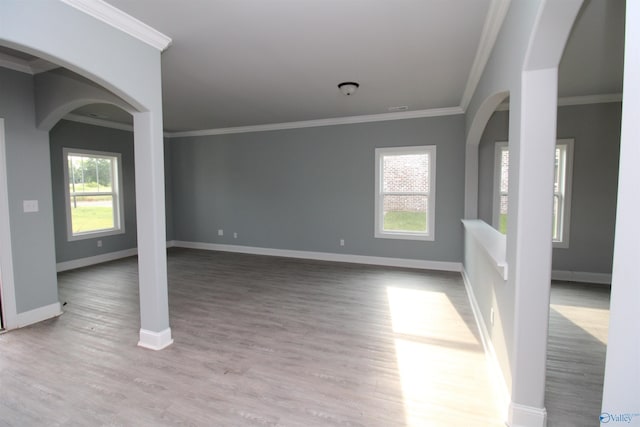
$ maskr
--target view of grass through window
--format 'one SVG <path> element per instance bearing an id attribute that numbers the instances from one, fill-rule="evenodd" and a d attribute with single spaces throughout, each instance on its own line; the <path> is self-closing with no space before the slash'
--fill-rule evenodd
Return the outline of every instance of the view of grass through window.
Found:
<path id="1" fill-rule="evenodd" d="M 69 203 L 71 226 L 73 235 L 109 230 L 118 228 L 117 219 L 115 208 L 117 194 L 114 190 L 114 175 L 116 164 L 116 158 L 108 156 L 85 155 L 69 153 L 68 158 Z"/>

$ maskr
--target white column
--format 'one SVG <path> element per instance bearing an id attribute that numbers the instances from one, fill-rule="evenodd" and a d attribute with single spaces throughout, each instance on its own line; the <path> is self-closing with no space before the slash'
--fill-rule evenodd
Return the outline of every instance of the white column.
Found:
<path id="1" fill-rule="evenodd" d="M 157 112 L 146 112 L 142 113 L 134 113 L 134 128 L 136 200 L 140 301 L 141 325 L 139 346 L 159 350 L 169 345 L 173 342 L 169 325 L 167 277 L 164 184 L 164 154 L 162 126 L 162 119 Z"/>
<path id="2" fill-rule="evenodd" d="M 640 426 L 640 323 L 639 319 L 640 307 L 640 283 L 638 279 L 638 266 L 640 262 L 640 191 L 638 187 L 640 183 L 640 128 L 638 122 L 640 115 L 640 29 L 640 1 L 628 1 L 626 7 L 626 22 L 624 84 L 616 225 L 610 308 L 610 317 L 601 421 L 602 425 L 623 425 Z"/>
<path id="3" fill-rule="evenodd" d="M 513 91 L 511 99 L 511 110 L 508 226 L 507 240 L 509 275 L 508 286 L 513 287 L 514 297 L 514 332 L 511 356 L 512 392 L 508 422 L 510 426 L 546 426 L 546 411 L 544 407 L 544 396 L 552 249 L 552 217 L 554 158 L 556 134 L 557 84 L 557 68 L 523 71 L 520 91 Z"/>

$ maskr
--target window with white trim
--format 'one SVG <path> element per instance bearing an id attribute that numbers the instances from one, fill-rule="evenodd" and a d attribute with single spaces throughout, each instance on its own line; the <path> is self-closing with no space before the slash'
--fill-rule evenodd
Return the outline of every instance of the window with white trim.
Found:
<path id="1" fill-rule="evenodd" d="M 65 148 L 63 152 L 66 202 L 67 226 L 67 234 L 68 240 L 75 240 L 99 237 L 108 235 L 124 233 L 124 222 L 123 218 L 121 155 L 117 153 L 102 152 Z"/>
<path id="2" fill-rule="evenodd" d="M 552 239 L 554 247 L 560 247 L 567 248 L 569 244 L 569 234 L 571 195 L 573 152 L 574 139 L 561 139 L 556 142 L 553 193 L 552 231 Z M 502 233 L 506 233 L 507 227 L 508 199 L 508 184 L 509 151 L 507 142 L 497 142 L 495 148 L 494 196 L 493 205 L 493 226 Z"/>
<path id="3" fill-rule="evenodd" d="M 416 240 L 434 240 L 436 146 L 426 146 L 376 148 L 375 153 L 375 237 L 380 238 L 409 239 Z"/>

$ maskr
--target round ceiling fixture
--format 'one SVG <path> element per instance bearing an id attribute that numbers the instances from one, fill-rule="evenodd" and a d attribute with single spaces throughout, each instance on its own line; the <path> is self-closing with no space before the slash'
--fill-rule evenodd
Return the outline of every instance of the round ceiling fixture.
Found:
<path id="1" fill-rule="evenodd" d="M 350 96 L 354 94 L 359 87 L 359 83 L 355 82 L 344 82 L 337 85 L 343 95 L 348 96 Z"/>

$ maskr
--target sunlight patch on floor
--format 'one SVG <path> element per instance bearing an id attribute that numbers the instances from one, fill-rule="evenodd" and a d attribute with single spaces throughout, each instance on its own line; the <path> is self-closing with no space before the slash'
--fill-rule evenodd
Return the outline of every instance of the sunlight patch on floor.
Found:
<path id="1" fill-rule="evenodd" d="M 593 337 L 605 345 L 607 344 L 609 317 L 609 309 L 604 309 L 567 305 L 555 304 L 551 304 L 551 308 Z"/>
<path id="2" fill-rule="evenodd" d="M 391 315 L 397 361 L 405 409 L 406 426 L 437 426 L 502 425 L 493 390 L 488 374 L 485 356 L 481 345 L 445 293 L 391 287 L 386 287 Z"/>

